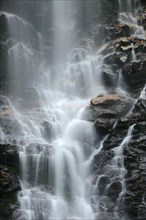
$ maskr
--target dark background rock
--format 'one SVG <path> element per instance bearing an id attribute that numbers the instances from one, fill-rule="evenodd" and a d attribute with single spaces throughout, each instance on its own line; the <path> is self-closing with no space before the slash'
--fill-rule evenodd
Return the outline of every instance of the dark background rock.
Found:
<path id="1" fill-rule="evenodd" d="M 124 203 L 122 204 L 123 208 L 121 207 L 123 211 L 124 211 L 129 215 L 130 219 L 140 219 L 144 220 L 145 218 L 146 208 L 144 204 L 145 199 L 146 179 L 146 136 L 145 132 L 146 124 L 146 113 L 142 111 L 138 113 L 133 113 L 127 117 L 124 117 L 119 120 L 116 125 L 113 129 L 109 131 L 109 134 L 103 144 L 102 150 L 96 155 L 95 155 L 92 168 L 93 168 L 94 176 L 98 176 L 93 180 L 97 182 L 97 177 L 101 175 L 101 176 L 98 182 L 98 189 L 101 195 L 105 195 L 105 189 L 109 184 L 107 192 L 106 190 L 106 195 L 111 198 L 113 202 L 117 199 L 121 189 L 120 183 L 113 182 L 113 183 L 109 185 L 110 180 L 112 176 L 112 171 L 107 172 L 108 165 L 110 166 L 111 161 L 114 155 L 113 150 L 114 148 L 119 146 L 123 140 L 127 133 L 128 129 L 130 125 L 135 124 L 132 134 L 132 138 L 128 144 L 124 148 L 123 155 L 124 153 L 124 166 L 127 172 L 126 171 L 125 177 L 126 191 L 123 195 L 123 199 Z"/>
<path id="2" fill-rule="evenodd" d="M 12 218 L 13 213 L 18 207 L 17 196 L 17 192 L 21 189 L 18 177 L 14 171 L 12 169 L 2 165 L 0 165 L 0 218 L 3 220 L 11 220 Z"/>
<path id="3" fill-rule="evenodd" d="M 12 168 L 18 172 L 19 172 L 19 158 L 18 147 L 10 145 L 11 144 L 0 144 L 0 164 L 3 164 L 4 165 Z"/>
<path id="4" fill-rule="evenodd" d="M 122 74 L 124 78 L 125 84 L 126 82 L 126 87 L 131 94 L 136 94 L 138 97 L 140 94 L 140 93 L 144 86 L 146 82 L 146 76 L 145 71 L 146 67 L 146 63 L 145 61 L 143 62 L 136 62 L 128 64 L 123 68 L 122 73 Z"/>

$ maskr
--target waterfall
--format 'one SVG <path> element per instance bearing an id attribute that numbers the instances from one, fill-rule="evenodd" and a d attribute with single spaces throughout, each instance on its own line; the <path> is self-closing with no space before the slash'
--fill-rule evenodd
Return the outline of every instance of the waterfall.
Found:
<path id="1" fill-rule="evenodd" d="M 122 5 L 122 0 L 119 0 L 119 20 L 121 23 L 130 25 L 131 29 L 132 27 L 132 32 L 133 36 L 135 36 L 142 39 L 145 39 L 145 32 L 143 27 L 139 25 L 138 24 L 136 19 L 133 15 L 132 11 L 136 10 L 139 5 L 139 1 L 133 0 L 134 1 L 130 0 L 129 0 L 125 2 L 125 0 L 123 4 Z M 123 6 L 124 8 L 121 7 Z"/>
<path id="2" fill-rule="evenodd" d="M 107 136 L 100 142 L 94 123 L 86 120 L 82 117 L 86 106 L 90 104 L 90 99 L 102 93 L 108 93 L 102 78 L 102 71 L 105 59 L 108 54 L 102 54 L 107 45 L 101 45 L 103 48 L 96 49 L 94 40 L 86 35 L 85 27 L 81 27 L 87 18 L 81 22 L 78 13 L 82 11 L 82 15 L 89 15 L 88 2 L 84 5 L 85 12 L 80 8 L 82 4 L 75 1 L 52 1 L 44 2 L 38 14 L 47 17 L 40 19 L 41 26 L 38 31 L 33 21 L 32 24 L 27 21 L 27 12 L 24 12 L 22 18 L 18 15 L 2 12 L 7 24 L 9 36 L 10 46 L 8 50 L 8 101 L 11 111 L 12 119 L 16 126 L 8 135 L 0 128 L 1 143 L 5 143 L 14 144 L 19 147 L 20 175 L 21 190 L 18 194 L 19 209 L 14 213 L 14 219 L 19 220 L 98 220 L 106 213 L 106 204 L 101 203 L 101 199 L 96 190 L 91 171 L 93 157 L 101 151 Z M 123 150 L 126 144 L 130 141 L 133 127 L 132 125 L 128 131 L 127 135 L 119 146 L 114 149 L 114 156 L 109 167 L 107 172 L 114 168 L 117 172 L 110 180 L 109 186 L 117 178 L 121 185 L 121 192 L 115 208 L 114 218 L 122 201 L 122 196 L 125 191 L 124 178 L 125 171 L 123 160 Z M 133 28 L 133 35 L 145 37 L 143 28 L 137 25 L 136 19 L 132 16 L 133 4 L 132 0 L 125 2 L 119 0 L 119 22 L 131 24 Z M 120 68 L 118 75 L 117 85 L 115 91 L 125 95 L 122 87 L 124 84 Z M 131 44 L 132 49 L 131 60 L 133 62 L 137 61 L 133 44 Z M 145 98 L 145 86 L 140 96 Z M 110 51 L 108 55 L 112 56 L 114 51 Z M 51 12 L 50 18 L 48 14 L 48 7 Z M 31 5 L 39 4 L 34 1 Z M 100 179 L 101 175 L 97 181 L 97 186 Z M 108 193 L 108 185 L 105 192 Z M 100 209 L 101 204 L 103 212 Z M 126 7 L 126 14 L 124 11 Z"/>
<path id="3" fill-rule="evenodd" d="M 131 62 L 136 62 L 137 60 L 134 48 L 133 44 L 131 44 L 132 49 L 131 56 Z"/>
<path id="4" fill-rule="evenodd" d="M 101 68 L 104 60 L 100 54 L 94 55 L 89 47 L 82 47 L 79 43 L 75 45 L 76 39 L 76 8 L 72 1 L 67 2 L 63 1 L 53 1 L 52 8 L 53 13 L 52 44 L 53 58 L 52 65 L 44 66 L 42 53 L 44 39 L 41 35 L 30 23 L 16 15 L 11 14 L 4 12 L 7 23 L 10 38 L 13 42 L 8 52 L 9 103 L 13 111 L 13 118 L 17 121 L 19 129 L 19 133 L 13 133 L 16 143 L 19 147 L 19 152 L 21 176 L 20 179 L 22 189 L 18 195 L 19 208 L 14 217 L 15 219 L 22 220 L 71 219 L 95 219 L 95 212 L 91 200 L 94 191 L 94 187 L 90 178 L 90 167 L 91 161 L 90 157 L 95 148 L 96 131 L 93 122 L 88 122 L 82 119 L 82 112 L 88 103 L 90 98 L 105 90 L 101 80 Z M 8 135 L 2 138 L 11 143 L 11 140 Z M 13 96 L 18 97 L 14 100 Z M 46 63 L 48 58 L 45 57 Z M 1 130 L 2 137 L 4 135 Z"/>

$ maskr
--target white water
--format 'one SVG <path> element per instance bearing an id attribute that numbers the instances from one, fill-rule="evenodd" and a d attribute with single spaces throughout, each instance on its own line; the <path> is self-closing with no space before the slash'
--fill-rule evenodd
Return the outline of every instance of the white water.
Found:
<path id="1" fill-rule="evenodd" d="M 94 213 L 91 206 L 89 196 L 92 190 L 92 185 L 89 178 L 90 174 L 89 170 L 88 157 L 87 151 L 93 152 L 94 146 L 94 141 L 95 131 L 92 123 L 80 119 L 80 110 L 87 105 L 88 100 L 82 100 L 76 97 L 72 97 L 72 100 L 68 99 L 68 94 L 58 92 L 57 97 L 53 100 L 49 99 L 50 94 L 49 90 L 45 89 L 45 95 L 42 89 L 37 88 L 43 105 L 41 107 L 41 114 L 38 110 L 26 114 L 20 115 L 19 123 L 22 123 L 24 135 L 27 143 L 20 148 L 20 159 L 22 170 L 22 192 L 19 194 L 20 210 L 19 210 L 21 217 L 17 219 L 90 219 L 88 218 L 94 219 Z M 44 129 L 41 123 L 44 120 L 49 130 L 46 135 Z M 43 95 L 49 102 L 44 102 Z M 75 91 L 70 89 L 68 89 L 68 91 Z M 52 137 L 46 137 L 51 134 Z M 31 142 L 34 142 L 31 147 Z"/>
<path id="2" fill-rule="evenodd" d="M 132 49 L 131 54 L 131 62 L 137 62 L 136 54 L 135 51 L 133 43 L 131 45 Z"/>
<path id="3" fill-rule="evenodd" d="M 123 153 L 124 149 L 130 141 L 132 137 L 132 132 L 135 125 L 136 124 L 134 124 L 129 127 L 126 137 L 125 137 L 120 145 L 114 149 L 114 158 L 112 160 L 112 169 L 116 169 L 118 174 L 119 175 L 113 176 L 110 184 L 115 180 L 120 181 L 121 185 L 121 191 L 119 195 L 117 203 L 117 208 L 116 206 L 115 211 L 119 211 L 117 210 L 120 209 L 123 204 L 123 196 L 126 191 L 126 186 L 124 181 L 124 177 L 126 173 L 126 170 L 124 166 L 124 157 Z"/>
<path id="4" fill-rule="evenodd" d="M 0 131 L 5 141 L 12 143 L 15 139 L 15 144 L 19 146 L 19 151 L 21 175 L 21 183 L 22 189 L 18 196 L 20 208 L 15 214 L 14 219 L 23 220 L 72 219 L 95 219 L 95 213 L 90 200 L 93 194 L 94 188 L 90 179 L 90 156 L 95 148 L 95 139 L 97 135 L 93 123 L 81 119 L 82 112 L 89 103 L 90 98 L 105 90 L 101 83 L 100 74 L 103 60 L 101 55 L 94 56 L 86 49 L 79 47 L 72 50 L 68 60 L 61 58 L 61 54 L 65 53 L 68 47 L 72 47 L 72 40 L 70 36 L 66 35 L 66 29 L 64 33 L 55 26 L 54 55 L 54 60 L 55 66 L 52 68 L 47 68 L 38 75 L 38 80 L 31 79 L 28 75 L 34 75 L 38 72 L 35 61 L 35 51 L 23 42 L 17 39 L 15 44 L 9 50 L 10 82 L 9 91 L 20 97 L 15 100 L 11 96 L 9 102 L 14 120 L 18 126 L 18 130 L 12 130 L 10 135 L 4 136 L 3 131 Z M 4 13 L 6 17 L 10 27 L 9 31 L 12 38 L 15 38 L 12 32 L 12 28 L 15 34 L 22 30 L 19 24 L 19 30 L 16 30 L 16 22 L 22 22 L 24 26 L 29 24 L 16 16 Z M 55 0 L 54 5 L 54 14 L 56 15 L 59 9 Z M 77 62 L 72 61 L 74 56 L 79 57 Z M 64 16 L 64 11 L 60 11 L 61 15 Z M 13 81 L 19 83 L 14 86 Z M 31 33 L 27 33 L 28 39 Z M 59 49 L 61 53 L 56 55 Z M 59 21 L 57 16 L 55 22 Z M 24 83 L 23 87 L 19 82 Z M 58 34 L 62 34 L 61 38 Z M 67 48 L 65 47 L 67 42 Z"/>
<path id="5" fill-rule="evenodd" d="M 2 142 L 6 141 L 10 143 L 15 140 L 15 144 L 19 146 L 19 150 L 21 173 L 21 182 L 22 190 L 18 196 L 20 208 L 14 218 L 20 220 L 37 220 L 58 219 L 62 220 L 67 219 L 80 220 L 84 219 L 88 220 L 98 218 L 98 211 L 99 200 L 95 199 L 94 204 L 90 199 L 94 197 L 95 191 L 90 175 L 90 166 L 93 156 L 102 150 L 103 142 L 95 152 L 96 145 L 95 140 L 97 136 L 93 123 L 82 120 L 82 113 L 84 109 L 89 103 L 90 98 L 95 96 L 105 91 L 101 78 L 101 69 L 103 62 L 103 57 L 99 54 L 95 56 L 87 49 L 78 46 L 73 49 L 74 37 L 72 37 L 72 30 L 75 31 L 75 20 L 66 20 L 64 17 L 64 3 L 59 6 L 57 1 L 54 1 L 54 19 L 55 23 L 54 32 L 54 55 L 53 60 L 55 64 L 52 68 L 47 68 L 37 75 L 37 80 L 28 78 L 29 74 L 38 72 L 38 57 L 35 56 L 35 52 L 29 45 L 17 39 L 15 44 L 9 51 L 9 61 L 10 67 L 15 75 L 10 74 L 10 79 L 15 81 L 20 80 L 25 82 L 24 91 L 29 91 L 30 87 L 33 88 L 34 94 L 29 93 L 32 97 L 33 103 L 28 102 L 30 95 L 25 96 L 25 101 L 29 103 L 24 107 L 20 104 L 23 100 L 20 94 L 20 100 L 14 100 L 10 96 L 10 105 L 12 109 L 12 114 L 19 127 L 19 132 L 12 131 L 11 138 L 1 130 Z M 10 15 L 5 13 L 10 27 L 9 31 L 13 39 L 15 37 L 12 32 L 17 33 L 26 26 L 30 26 L 27 22 L 17 16 Z M 130 133 L 123 141 L 118 150 L 116 151 L 115 156 L 120 157 L 123 149 L 123 145 L 129 141 Z M 114 165 L 119 171 L 119 177 L 123 182 L 123 168 L 116 163 Z M 15 90 L 18 96 L 22 88 L 18 83 Z M 9 88 L 12 92 L 15 85 L 11 84 Z M 63 55 L 70 52 L 68 60 Z M 41 38 L 39 33 L 38 41 L 41 46 Z M 16 23 L 23 23 L 19 27 L 18 31 Z M 35 103 L 33 95 L 38 98 Z M 78 61 L 74 61 L 74 57 L 78 57 Z M 30 32 L 25 34 L 30 38 Z M 69 8 L 73 6 L 70 2 Z M 62 30 L 59 29 L 60 23 Z M 62 19 L 59 22 L 60 15 Z"/>
<path id="6" fill-rule="evenodd" d="M 106 164 L 103 174 L 99 175 L 96 182 L 95 186 L 97 187 L 96 190 L 96 197 L 97 201 L 98 211 L 96 218 L 99 219 L 113 219 L 118 220 L 125 219 L 125 217 L 119 216 L 119 211 L 121 211 L 124 203 L 123 202 L 123 197 L 126 192 L 126 187 L 124 179 L 126 172 L 126 170 L 124 166 L 124 157 L 123 152 L 127 145 L 130 141 L 132 137 L 132 132 L 135 125 L 136 124 L 132 124 L 129 128 L 126 135 L 120 145 L 114 148 L 113 151 L 114 155 L 112 159 L 109 163 Z M 110 202 L 112 208 L 112 200 L 109 199 L 110 188 L 113 183 L 114 185 L 114 183 L 118 184 L 120 189 L 116 203 L 115 202 L 116 206 L 114 206 L 112 211 L 109 212 L 110 206 Z M 104 186 L 103 184 L 103 187 L 105 187 L 104 192 L 103 191 L 101 195 L 100 192 L 100 188 L 99 186 L 100 180 L 105 177 L 108 178 L 108 183 Z M 109 134 L 101 141 L 100 145 L 99 149 L 98 149 L 94 152 L 96 156 L 101 151 L 104 145 L 104 141 L 108 138 Z M 113 128 L 114 130 L 116 126 L 116 123 Z M 116 193 L 116 188 L 115 188 L 115 192 L 113 193 Z"/>
<path id="7" fill-rule="evenodd" d="M 140 98 L 146 100 L 146 83 L 142 91 L 141 92 L 139 99 Z"/>
<path id="8" fill-rule="evenodd" d="M 132 12 L 130 12 L 132 8 L 132 1 L 133 0 L 128 0 L 126 5 L 124 9 L 120 7 L 122 6 L 122 0 L 119 0 L 119 11 L 120 11 L 119 15 L 119 19 L 120 23 L 127 24 L 131 28 L 132 32 L 132 36 L 135 37 L 142 39 L 146 39 L 146 35 L 143 27 L 139 25 L 138 24 L 136 17 L 134 17 Z M 133 7 L 136 5 L 136 1 L 134 0 L 133 1 L 133 5 L 134 5 Z M 134 9 L 136 10 L 138 8 L 133 8 Z M 137 3 L 138 5 L 138 2 Z"/>

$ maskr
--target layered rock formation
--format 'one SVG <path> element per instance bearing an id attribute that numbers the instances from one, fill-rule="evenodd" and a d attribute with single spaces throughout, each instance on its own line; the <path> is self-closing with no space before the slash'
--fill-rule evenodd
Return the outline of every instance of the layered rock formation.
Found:
<path id="1" fill-rule="evenodd" d="M 145 133 L 146 125 L 146 105 L 145 86 L 146 82 L 145 65 L 145 40 L 140 36 L 133 36 L 132 26 L 126 23 L 121 24 L 117 21 L 112 24 L 109 28 L 106 28 L 107 38 L 106 36 L 107 46 L 103 49 L 102 53 L 106 55 L 108 51 L 109 55 L 105 56 L 103 70 L 103 81 L 110 93 L 99 96 L 91 100 L 90 106 L 86 108 L 84 113 L 86 120 L 94 121 L 96 129 L 104 141 L 101 149 L 98 154 L 94 156 L 93 164 L 92 167 L 94 175 L 93 181 L 96 185 L 97 189 L 97 194 L 101 196 L 101 210 L 110 213 L 104 216 L 110 220 L 110 214 L 117 212 L 121 213 L 121 218 L 135 220 L 142 220 L 146 219 L 146 173 L 145 169 L 146 157 L 146 137 Z M 111 91 L 117 91 L 116 89 L 119 82 L 118 73 L 121 73 L 123 86 L 129 93 L 130 97 L 137 98 L 134 105 L 134 99 L 122 97 L 115 93 L 111 93 Z M 139 24 L 145 29 L 145 8 L 139 8 L 137 19 Z M 127 136 L 131 125 L 132 131 L 131 136 Z M 121 155 L 119 158 L 118 149 Z"/>

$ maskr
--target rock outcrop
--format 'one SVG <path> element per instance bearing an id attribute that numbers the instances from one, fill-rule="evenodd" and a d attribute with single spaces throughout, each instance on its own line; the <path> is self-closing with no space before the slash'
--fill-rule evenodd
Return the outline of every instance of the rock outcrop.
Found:
<path id="1" fill-rule="evenodd" d="M 146 146 L 146 136 L 145 132 L 146 126 L 146 100 L 145 89 L 143 89 L 146 83 L 145 65 L 146 59 L 146 40 L 137 35 L 134 36 L 133 27 L 130 23 L 122 23 L 113 21 L 110 27 L 106 27 L 106 41 L 107 43 L 102 52 L 104 56 L 103 77 L 104 85 L 111 91 L 116 91 L 119 81 L 119 77 L 121 77 L 122 85 L 125 90 L 129 92 L 130 96 L 137 99 L 135 103 L 124 97 L 119 102 L 119 97 L 110 95 L 103 95 L 91 100 L 90 106 L 85 111 L 85 117 L 89 120 L 94 122 L 96 129 L 102 140 L 101 144 L 102 144 L 101 150 L 95 155 L 92 165 L 93 177 L 94 175 L 93 182 L 97 188 L 97 195 L 100 196 L 100 209 L 104 214 L 106 211 L 105 219 L 110 219 L 110 215 L 115 213 L 115 209 L 124 219 L 137 220 L 146 220 Z M 145 30 L 145 7 L 141 7 L 136 18 L 141 28 Z M 132 133 L 128 140 L 124 142 L 122 141 L 126 139 L 130 126 L 133 126 Z M 123 143 L 120 154 L 117 153 Z M 144 1 L 140 2 L 146 6 Z M 120 72 L 122 76 L 118 76 Z M 124 102 L 126 99 L 128 102 Z"/>
<path id="2" fill-rule="evenodd" d="M 105 196 L 110 199 L 111 202 L 115 204 L 110 212 L 114 212 L 114 208 L 117 204 L 120 194 L 122 191 L 121 181 L 118 181 L 120 171 L 118 170 L 117 165 L 113 164 L 115 153 L 115 149 L 118 148 L 126 136 L 129 128 L 132 124 L 134 127 L 132 133 L 132 137 L 130 141 L 125 144 L 123 150 L 123 156 L 121 151 L 121 157 L 123 161 L 125 170 L 124 175 L 124 180 L 126 189 L 122 195 L 122 201 L 123 201 L 119 210 L 121 212 L 127 213 L 130 219 L 139 219 L 144 220 L 146 217 L 146 209 L 145 205 L 146 197 L 145 199 L 146 190 L 145 192 L 146 184 L 146 173 L 145 169 L 146 165 L 146 137 L 145 133 L 146 123 L 146 112 L 142 112 L 140 113 L 132 113 L 128 116 L 117 120 L 115 127 L 109 128 L 107 123 L 107 127 L 108 135 L 104 142 L 101 151 L 94 157 L 93 164 L 94 182 L 98 183 L 98 190 L 101 197 Z M 104 207 L 108 209 L 108 204 L 106 204 L 107 198 L 104 203 Z M 97 131 L 99 126 L 96 123 Z M 108 122 L 105 119 L 105 124 Z M 119 164 L 121 159 L 119 157 Z M 115 180 L 113 182 L 113 176 Z"/>
<path id="3" fill-rule="evenodd" d="M 87 120 L 95 122 L 95 126 L 101 138 L 105 135 L 109 133 L 114 125 L 120 118 L 128 113 L 132 107 L 134 102 L 134 100 L 127 96 L 123 96 L 113 93 L 109 94 L 105 94 L 99 95 L 91 100 L 91 104 L 85 109 L 84 114 L 83 113 L 85 119 Z"/>
<path id="4" fill-rule="evenodd" d="M 0 96 L 0 219 L 5 220 L 10 220 L 12 219 L 12 215 L 15 210 L 18 206 L 17 197 L 17 192 L 21 189 L 19 179 L 19 160 L 18 147 L 13 144 L 14 145 L 10 144 L 7 143 L 8 139 L 8 137 L 10 138 L 14 131 L 19 130 L 18 124 L 16 122 L 13 117 L 13 112 L 9 105 L 8 98 L 7 100 L 5 96 Z M 3 135 L 5 134 L 6 136 Z"/>

